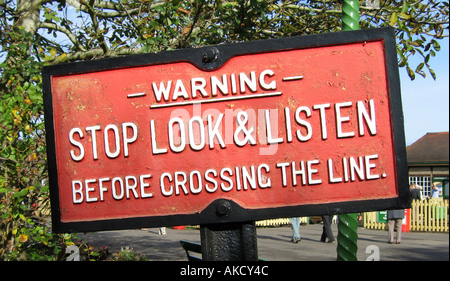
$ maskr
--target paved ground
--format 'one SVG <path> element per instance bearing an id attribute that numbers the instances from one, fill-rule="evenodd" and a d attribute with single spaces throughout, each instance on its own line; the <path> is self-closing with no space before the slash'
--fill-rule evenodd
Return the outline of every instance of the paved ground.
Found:
<path id="1" fill-rule="evenodd" d="M 449 233 L 409 232 L 403 234 L 402 244 L 387 244 L 387 231 L 377 230 L 370 230 L 358 227 L 358 252 L 357 256 L 359 261 L 371 260 L 390 261 L 449 261 Z M 177 230 L 167 227 L 167 235 L 159 235 L 157 227 L 152 229 L 112 231 L 80 234 L 83 240 L 96 247 L 105 246 L 112 251 L 116 251 L 123 247 L 130 247 L 135 251 L 146 255 L 150 260 L 161 261 L 186 261 L 186 255 L 179 243 L 180 239 L 200 243 L 200 231 L 196 229 Z M 297 244 L 290 242 L 292 232 L 289 226 L 265 228 L 257 228 L 259 258 L 270 261 L 336 261 L 336 244 L 331 244 L 319 242 L 322 229 L 322 224 L 314 224 L 310 225 L 302 225 L 300 230 L 303 240 Z M 337 236 L 337 225 L 332 225 L 335 236 Z"/>

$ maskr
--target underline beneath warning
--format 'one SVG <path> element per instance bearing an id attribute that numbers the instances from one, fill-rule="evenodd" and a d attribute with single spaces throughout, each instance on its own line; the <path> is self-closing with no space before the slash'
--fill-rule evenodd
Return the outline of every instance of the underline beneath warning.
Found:
<path id="1" fill-rule="evenodd" d="M 154 104 L 149 107 L 152 109 L 170 107 L 177 106 L 192 105 L 196 104 L 211 103 L 218 102 L 231 101 L 247 99 L 256 98 L 261 98 L 268 97 L 279 96 L 283 93 L 281 92 L 271 92 L 273 93 L 254 94 L 250 95 L 236 96 L 222 98 L 210 99 L 206 99 L 191 101 L 177 102 L 173 103 L 159 104 Z"/>

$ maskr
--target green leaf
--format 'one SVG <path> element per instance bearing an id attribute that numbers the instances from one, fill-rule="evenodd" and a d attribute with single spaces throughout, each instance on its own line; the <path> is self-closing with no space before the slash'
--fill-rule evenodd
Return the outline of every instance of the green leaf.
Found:
<path id="1" fill-rule="evenodd" d="M 403 1 L 403 4 L 401 12 L 403 13 L 407 13 L 410 7 L 409 3 L 407 2 L 409 1 Z"/>
<path id="2" fill-rule="evenodd" d="M 26 196 L 28 193 L 28 189 L 23 189 L 15 193 L 14 194 L 13 196 L 16 198 L 21 197 L 22 197 Z"/>
<path id="3" fill-rule="evenodd" d="M 415 74 L 413 70 L 408 66 L 407 67 L 407 71 L 408 75 L 412 81 L 413 80 L 415 79 Z"/>
<path id="4" fill-rule="evenodd" d="M 436 74 L 434 70 L 430 68 L 428 68 L 429 71 L 434 80 L 436 80 Z"/>
<path id="5" fill-rule="evenodd" d="M 422 63 L 421 63 L 417 66 L 416 71 L 416 72 L 421 71 L 425 64 L 424 62 Z"/>
<path id="6" fill-rule="evenodd" d="M 400 13 L 398 16 L 403 19 L 407 20 L 411 19 L 411 15 L 404 13 Z"/>
<path id="7" fill-rule="evenodd" d="M 409 44 L 416 47 L 420 47 L 421 46 L 420 42 L 416 41 L 413 41 L 409 42 Z"/>
<path id="8" fill-rule="evenodd" d="M 433 40 L 432 39 L 433 47 L 436 51 L 440 51 L 441 48 L 439 43 L 437 42 L 439 41 Z"/>
<path id="9" fill-rule="evenodd" d="M 54 58 L 56 58 L 56 51 L 53 47 L 50 51 L 50 55 Z"/>
<path id="10" fill-rule="evenodd" d="M 393 12 L 395 13 L 392 13 L 392 14 L 389 21 L 389 25 L 394 27 L 398 20 L 398 16 L 397 13 Z"/>
<path id="11" fill-rule="evenodd" d="M 407 59 L 406 58 L 404 59 L 400 62 L 398 66 L 400 67 L 404 67 L 407 63 Z"/>

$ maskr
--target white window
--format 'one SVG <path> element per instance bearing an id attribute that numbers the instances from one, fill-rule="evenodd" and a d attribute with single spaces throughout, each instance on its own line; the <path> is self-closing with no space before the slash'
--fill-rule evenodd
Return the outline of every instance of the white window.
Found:
<path id="1" fill-rule="evenodd" d="M 409 177 L 409 184 L 416 184 L 422 187 L 421 194 L 422 192 L 422 198 L 424 198 L 429 197 L 431 190 L 431 177 L 426 177 L 428 176 L 422 177 L 416 177 L 413 176 Z"/>

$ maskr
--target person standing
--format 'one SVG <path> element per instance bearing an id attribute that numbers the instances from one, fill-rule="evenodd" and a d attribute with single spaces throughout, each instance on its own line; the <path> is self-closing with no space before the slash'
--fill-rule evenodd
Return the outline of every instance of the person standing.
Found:
<path id="1" fill-rule="evenodd" d="M 293 236 L 292 237 L 291 242 L 296 243 L 300 242 L 301 240 L 300 231 L 300 217 L 296 217 L 294 218 L 290 218 L 291 226 L 293 232 Z"/>
<path id="2" fill-rule="evenodd" d="M 422 199 L 421 192 L 422 187 L 415 185 L 417 184 L 411 184 L 410 187 L 411 199 L 414 200 L 420 200 Z"/>
<path id="3" fill-rule="evenodd" d="M 404 216 L 405 218 L 405 213 L 404 209 L 401 209 L 397 210 L 388 210 L 387 212 L 388 228 L 388 243 L 393 245 L 394 241 L 394 234 L 395 230 L 397 231 L 397 235 L 395 241 L 396 244 L 400 244 L 401 240 L 402 230 L 402 223 Z"/>
<path id="4" fill-rule="evenodd" d="M 432 184 L 431 194 L 430 197 L 433 198 L 439 198 L 440 196 L 440 190 L 437 183 L 436 182 Z"/>
<path id="5" fill-rule="evenodd" d="M 324 215 L 322 216 L 323 226 L 323 230 L 320 241 L 323 242 L 331 243 L 335 243 L 335 239 L 331 228 L 331 220 L 332 222 L 333 215 Z M 328 241 L 325 240 L 329 239 L 328 240 Z"/>

